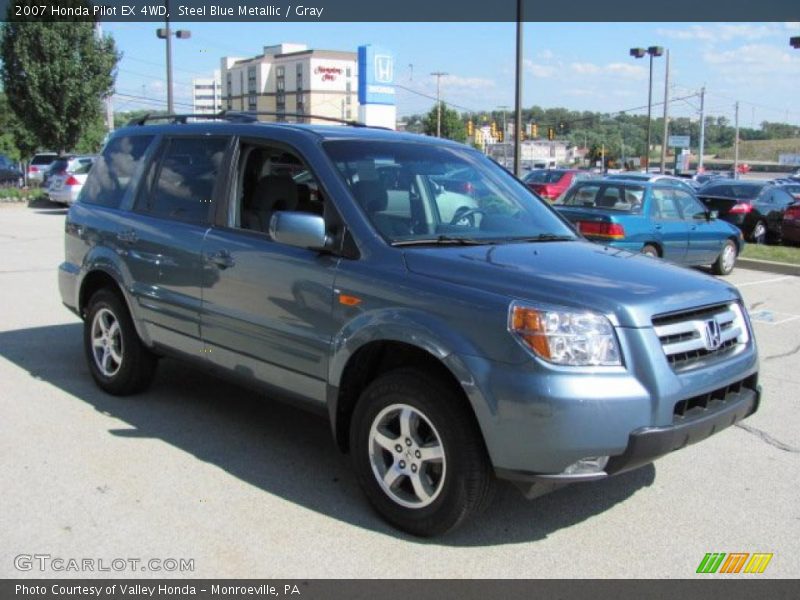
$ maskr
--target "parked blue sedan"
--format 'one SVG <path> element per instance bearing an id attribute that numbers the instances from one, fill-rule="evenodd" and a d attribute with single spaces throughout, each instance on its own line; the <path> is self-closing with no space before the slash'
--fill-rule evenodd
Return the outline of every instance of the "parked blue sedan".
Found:
<path id="1" fill-rule="evenodd" d="M 671 262 L 689 266 L 711 265 L 715 274 L 728 275 L 733 269 L 744 244 L 742 233 L 737 227 L 717 218 L 715 211 L 709 211 L 690 191 L 657 182 L 629 182 L 609 179 L 580 182 L 574 185 L 554 207 L 575 226 L 586 238 L 611 246 L 662 258 Z"/>

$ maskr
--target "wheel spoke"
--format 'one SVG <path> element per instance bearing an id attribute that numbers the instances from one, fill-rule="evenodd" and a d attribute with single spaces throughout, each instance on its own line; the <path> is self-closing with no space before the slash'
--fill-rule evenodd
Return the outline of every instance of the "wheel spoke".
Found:
<path id="1" fill-rule="evenodd" d="M 442 446 L 437 444 L 438 445 L 424 447 L 420 448 L 420 453 L 421 455 L 420 460 L 423 462 L 441 462 L 444 457 Z"/>
<path id="2" fill-rule="evenodd" d="M 110 350 L 106 347 L 103 351 L 101 362 L 102 368 L 108 375 L 111 371 L 110 364 L 112 358 Z"/>
<path id="3" fill-rule="evenodd" d="M 96 348 L 103 347 L 104 343 L 102 337 L 93 337 L 92 341 L 92 345 Z"/>
<path id="4" fill-rule="evenodd" d="M 381 448 L 393 453 L 395 447 L 398 443 L 396 439 L 393 440 L 383 433 L 379 431 L 375 431 L 373 439 Z"/>
<path id="5" fill-rule="evenodd" d="M 119 325 L 118 321 L 114 320 L 110 326 L 108 330 L 108 338 L 113 339 L 114 337 L 119 335 Z"/>
<path id="6" fill-rule="evenodd" d="M 112 346 L 109 346 L 109 352 L 112 358 L 117 364 L 117 365 L 121 364 L 122 358 L 121 354 L 114 345 L 110 345 Z"/>
<path id="7" fill-rule="evenodd" d="M 428 488 L 422 479 L 419 472 L 409 476 L 414 492 L 422 503 L 429 502 L 432 492 L 427 489 Z"/>
<path id="8" fill-rule="evenodd" d="M 108 322 L 110 318 L 110 313 L 102 313 L 98 321 L 99 326 L 103 335 L 108 336 L 110 326 Z"/>
<path id="9" fill-rule="evenodd" d="M 402 409 L 399 417 L 401 436 L 404 438 L 415 439 L 412 433 L 412 419 L 414 415 L 410 408 L 407 407 Z"/>
<path id="10" fill-rule="evenodd" d="M 403 475 L 403 473 L 394 465 L 388 468 L 388 469 L 384 475 L 383 480 L 385 484 L 389 489 L 393 489 Z"/>

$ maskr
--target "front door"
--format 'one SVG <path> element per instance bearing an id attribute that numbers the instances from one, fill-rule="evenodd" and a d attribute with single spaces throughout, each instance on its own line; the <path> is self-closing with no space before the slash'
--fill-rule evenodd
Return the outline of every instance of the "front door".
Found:
<path id="1" fill-rule="evenodd" d="M 203 288 L 202 331 L 208 357 L 220 366 L 321 405 L 325 402 L 329 346 L 337 330 L 333 315 L 334 282 L 339 258 L 307 249 L 280 244 L 270 238 L 268 228 L 271 215 L 278 210 L 311 212 L 322 215 L 325 201 L 311 173 L 296 155 L 281 148 L 241 143 L 235 177 L 228 191 L 231 206 L 225 223 L 214 226 L 205 237 L 202 253 L 206 266 L 216 272 Z"/>
<path id="2" fill-rule="evenodd" d="M 666 187 L 654 187 L 651 191 L 651 201 L 650 214 L 655 232 L 655 236 L 661 245 L 664 260 L 681 263 L 686 259 L 688 243 L 688 225 L 681 216 L 674 198 L 673 189 Z"/>

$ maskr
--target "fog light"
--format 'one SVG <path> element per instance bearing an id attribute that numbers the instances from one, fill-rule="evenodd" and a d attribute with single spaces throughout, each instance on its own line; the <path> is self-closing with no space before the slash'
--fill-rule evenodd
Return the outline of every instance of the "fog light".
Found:
<path id="1" fill-rule="evenodd" d="M 585 457 L 567 467 L 562 473 L 566 475 L 578 475 L 602 472 L 608 462 L 610 456 L 596 456 L 594 457 Z"/>

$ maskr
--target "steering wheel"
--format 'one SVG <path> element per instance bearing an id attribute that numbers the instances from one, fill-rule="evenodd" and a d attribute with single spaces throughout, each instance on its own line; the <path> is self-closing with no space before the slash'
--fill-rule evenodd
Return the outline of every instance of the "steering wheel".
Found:
<path id="1" fill-rule="evenodd" d="M 474 217 L 475 214 L 481 214 L 485 215 L 486 211 L 480 208 L 470 208 L 463 205 L 456 210 L 453 217 L 450 222 L 450 225 L 457 225 L 465 221 L 468 226 L 473 227 L 475 226 Z"/>

